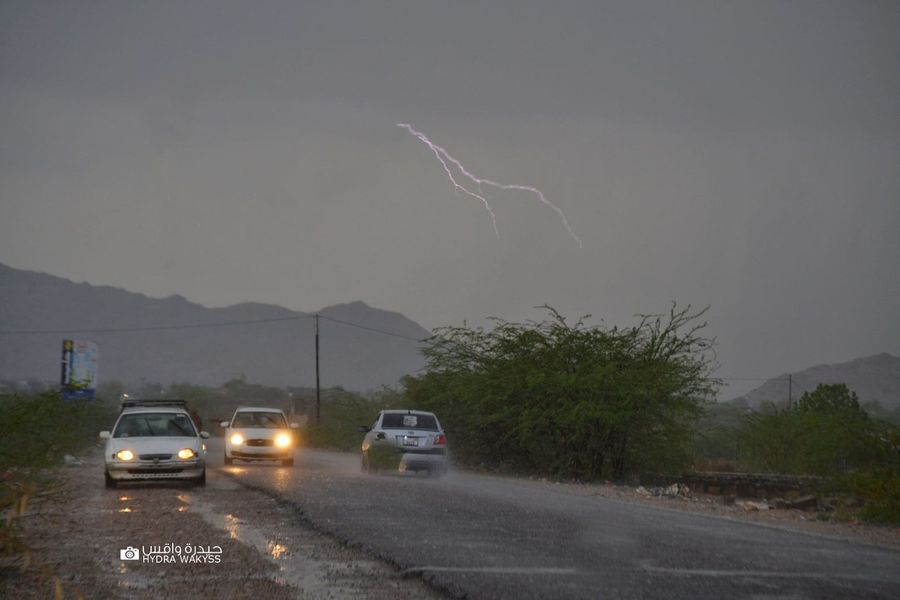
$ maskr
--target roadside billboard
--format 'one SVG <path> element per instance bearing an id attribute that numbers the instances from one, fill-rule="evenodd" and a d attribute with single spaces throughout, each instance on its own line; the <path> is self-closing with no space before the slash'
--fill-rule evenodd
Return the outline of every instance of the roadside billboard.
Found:
<path id="1" fill-rule="evenodd" d="M 83 398 L 88 399 L 94 399 L 97 382 L 98 350 L 97 345 L 93 342 L 81 340 L 63 340 L 62 351 L 61 380 L 61 387 L 64 398 L 69 399 Z"/>

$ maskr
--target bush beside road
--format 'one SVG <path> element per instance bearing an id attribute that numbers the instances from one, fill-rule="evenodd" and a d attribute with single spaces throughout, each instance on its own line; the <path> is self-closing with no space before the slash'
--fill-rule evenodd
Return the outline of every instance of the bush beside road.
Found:
<path id="1" fill-rule="evenodd" d="M 105 403 L 97 401 L 67 401 L 54 391 L 39 395 L 23 396 L 0 396 L 0 514 L 5 515 L 0 525 L 0 557 L 20 556 L 27 561 L 28 550 L 19 537 L 20 520 L 33 502 L 43 501 L 56 490 L 59 483 L 58 470 L 66 461 L 78 461 L 73 456 L 97 443 L 97 435 L 100 430 L 111 426 L 115 418 L 115 409 Z"/>

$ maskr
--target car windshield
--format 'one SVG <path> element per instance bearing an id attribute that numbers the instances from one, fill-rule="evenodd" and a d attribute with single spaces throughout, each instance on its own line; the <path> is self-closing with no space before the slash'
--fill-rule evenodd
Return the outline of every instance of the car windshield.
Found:
<path id="1" fill-rule="evenodd" d="M 286 427 L 286 422 L 284 417 L 281 413 L 269 412 L 240 412 L 235 415 L 233 422 L 232 427 L 237 428 L 255 428 L 278 429 Z"/>
<path id="2" fill-rule="evenodd" d="M 172 437 L 195 437 L 197 434 L 189 415 L 181 413 L 138 413 L 123 415 L 118 422 L 113 437 L 120 438 L 165 436 Z"/>
<path id="3" fill-rule="evenodd" d="M 436 418 L 432 415 L 413 413 L 387 413 L 383 415 L 382 424 L 382 429 L 411 429 L 435 431 L 438 430 Z"/>

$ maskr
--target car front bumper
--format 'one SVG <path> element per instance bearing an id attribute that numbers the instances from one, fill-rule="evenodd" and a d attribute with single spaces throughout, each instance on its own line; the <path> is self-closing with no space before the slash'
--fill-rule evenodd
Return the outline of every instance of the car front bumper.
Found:
<path id="1" fill-rule="evenodd" d="M 273 460 L 288 459 L 293 457 L 293 450 L 289 449 L 285 450 L 269 448 L 248 448 L 250 449 L 232 450 L 228 453 L 230 458 L 249 460 Z"/>
<path id="2" fill-rule="evenodd" d="M 193 479 L 202 476 L 205 469 L 205 459 L 200 459 L 186 460 L 146 461 L 137 460 L 130 462 L 106 462 L 106 471 L 112 479 L 120 481 L 125 480 L 174 479 Z"/>
<path id="3" fill-rule="evenodd" d="M 226 446 L 226 457 L 247 460 L 276 460 L 289 459 L 293 457 L 294 451 L 294 447 L 280 448 L 273 445 L 267 446 L 234 445 L 229 442 Z"/>

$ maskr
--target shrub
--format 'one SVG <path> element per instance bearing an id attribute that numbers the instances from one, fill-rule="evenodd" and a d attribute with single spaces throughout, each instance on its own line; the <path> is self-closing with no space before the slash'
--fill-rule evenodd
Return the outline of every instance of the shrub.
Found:
<path id="1" fill-rule="evenodd" d="M 99 402 L 63 400 L 58 393 L 48 393 L 38 396 L 0 396 L 0 513 L 8 516 L 0 524 L 0 554 L 12 554 L 23 550 L 16 535 L 17 517 L 23 515 L 31 499 L 52 489 L 55 481 L 51 468 L 60 464 L 65 454 L 75 454 L 96 442 L 98 432 L 112 423 L 116 415 L 109 407 Z"/>
<path id="2" fill-rule="evenodd" d="M 498 320 L 491 331 L 455 327 L 440 329 L 424 351 L 428 363 L 426 375 L 404 379 L 409 405 L 436 412 L 448 430 L 458 462 L 500 464 L 519 469 L 581 479 L 622 478 L 641 470 L 677 470 L 690 460 L 692 423 L 702 412 L 701 399 L 710 396 L 718 383 L 708 377 L 710 341 L 697 335 L 705 324 L 695 322 L 703 314 L 673 308 L 667 316 L 643 316 L 635 326 L 623 329 L 585 326 L 582 319 L 573 325 L 548 306 L 549 319 L 539 323 L 516 324 Z"/>
<path id="3" fill-rule="evenodd" d="M 846 487 L 856 496 L 865 503 L 858 513 L 861 518 L 867 521 L 879 523 L 900 524 L 900 473 L 884 469 L 879 469 L 869 473 L 856 473 L 845 478 Z"/>
<path id="4" fill-rule="evenodd" d="M 780 410 L 771 405 L 746 417 L 738 434 L 744 460 L 754 469 L 768 472 L 828 476 L 855 471 L 868 472 L 896 461 L 897 449 L 895 428 L 887 423 L 871 419 L 859 406 L 854 394 L 842 385 L 824 386 L 820 384 L 812 394 L 805 394 L 795 408 Z"/>

